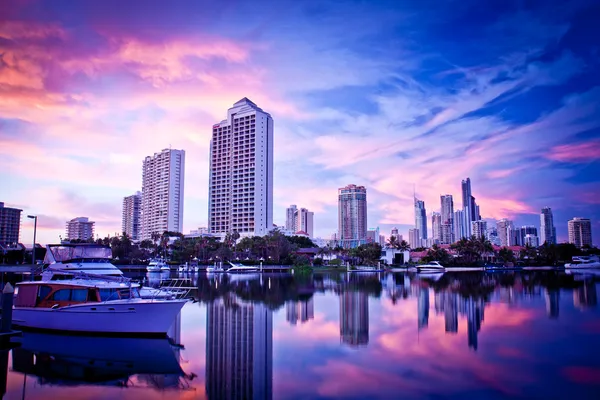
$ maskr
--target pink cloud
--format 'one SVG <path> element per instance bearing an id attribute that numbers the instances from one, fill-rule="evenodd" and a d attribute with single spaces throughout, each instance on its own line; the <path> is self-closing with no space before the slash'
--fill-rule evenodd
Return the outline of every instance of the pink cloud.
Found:
<path id="1" fill-rule="evenodd" d="M 600 159 L 600 141 L 590 141 L 590 142 L 574 144 L 569 144 L 556 146 L 550 150 L 550 152 L 546 157 L 552 160 L 564 162 L 579 162 Z"/>

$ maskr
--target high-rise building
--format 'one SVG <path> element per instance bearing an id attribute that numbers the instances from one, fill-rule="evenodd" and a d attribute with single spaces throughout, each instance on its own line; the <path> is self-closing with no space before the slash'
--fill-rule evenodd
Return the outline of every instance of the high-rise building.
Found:
<path id="1" fill-rule="evenodd" d="M 263 236 L 273 228 L 273 118 L 246 97 L 237 102 L 227 111 L 227 119 L 212 126 L 212 138 L 210 144 L 209 211 L 209 229 L 212 234 L 224 234 L 236 231 L 244 236 Z"/>
<path id="2" fill-rule="evenodd" d="M 313 224 L 314 217 L 314 213 L 309 211 L 305 207 L 300 209 L 296 210 L 295 220 L 296 224 L 295 231 L 296 232 L 302 231 L 307 233 L 310 238 L 313 238 L 314 231 Z"/>
<path id="3" fill-rule="evenodd" d="M 545 207 L 541 209 L 540 220 L 540 236 L 539 236 L 541 244 L 547 243 L 548 244 L 556 244 L 556 230 L 553 221 L 553 215 L 552 211 L 550 207 Z"/>
<path id="4" fill-rule="evenodd" d="M 427 220 L 425 204 L 423 200 L 420 200 L 415 197 L 414 200 L 415 222 L 415 227 L 419 232 L 421 239 L 427 239 Z"/>
<path id="5" fill-rule="evenodd" d="M 399 236 L 399 232 L 397 228 L 395 226 L 391 231 L 391 235 L 389 236 L 393 236 L 397 237 Z"/>
<path id="6" fill-rule="evenodd" d="M 78 217 L 71 220 L 66 223 L 66 240 L 88 240 L 94 237 L 94 228 L 95 222 L 91 221 L 86 217 Z"/>
<path id="7" fill-rule="evenodd" d="M 239 303 L 234 299 L 218 299 L 207 305 L 206 364 L 206 394 L 208 399 L 272 399 L 272 312 L 265 306 L 259 303 Z"/>
<path id="8" fill-rule="evenodd" d="M 525 238 L 527 234 L 528 235 L 538 237 L 538 232 L 537 227 L 536 227 L 532 225 L 525 225 L 527 226 L 522 226 L 520 229 L 520 245 L 525 246 L 526 244 Z"/>
<path id="9" fill-rule="evenodd" d="M 165 231 L 182 232 L 183 219 L 185 151 L 181 150 L 165 149 L 159 153 L 146 157 L 143 162 L 142 203 L 141 240 L 151 239 L 153 233 L 163 234 Z"/>
<path id="10" fill-rule="evenodd" d="M 497 227 L 492 226 L 487 228 L 487 238 L 491 243 L 493 245 L 497 246 L 501 246 L 501 242 L 498 233 Z"/>
<path id="11" fill-rule="evenodd" d="M 513 222 L 507 219 L 501 219 L 496 222 L 497 230 L 501 246 L 510 246 L 509 235 L 509 230 L 514 229 Z"/>
<path id="12" fill-rule="evenodd" d="M 304 323 L 314 318 L 314 308 L 313 297 L 305 301 L 290 301 L 286 303 L 286 319 L 291 325 L 296 325 L 298 321 Z"/>
<path id="13" fill-rule="evenodd" d="M 484 220 L 474 220 L 476 221 L 472 221 L 472 235 L 476 237 L 476 238 L 480 238 L 482 237 L 487 238 L 487 222 Z"/>
<path id="14" fill-rule="evenodd" d="M 351 184 L 338 190 L 338 221 L 340 240 L 343 247 L 354 247 L 365 242 L 367 234 L 367 209 L 366 188 L 363 186 L 358 186 Z"/>
<path id="15" fill-rule="evenodd" d="M 131 240 L 136 242 L 140 240 L 141 234 L 140 228 L 141 220 L 141 211 L 142 195 L 139 191 L 130 196 L 124 197 L 123 201 L 122 220 L 122 232 L 126 233 L 131 239 Z"/>
<path id="16" fill-rule="evenodd" d="M 463 210 L 458 210 L 454 212 L 454 236 L 455 240 L 459 240 L 459 239 L 467 237 L 466 233 L 465 224 L 465 214 Z"/>
<path id="17" fill-rule="evenodd" d="M 442 223 L 441 214 L 436 212 L 433 212 L 431 216 L 432 222 L 432 234 L 433 244 L 438 243 L 441 241 L 442 231 L 441 225 Z"/>
<path id="18" fill-rule="evenodd" d="M 475 198 L 472 194 L 470 178 L 467 178 L 461 182 L 462 204 L 464 215 L 465 236 L 469 238 L 472 234 L 472 222 L 481 219 L 479 207 L 476 203 Z"/>
<path id="19" fill-rule="evenodd" d="M 296 231 L 296 227 L 297 225 L 296 221 L 297 213 L 297 206 L 295 205 L 289 205 L 291 206 L 286 209 L 286 222 L 285 227 L 287 231 Z"/>
<path id="20" fill-rule="evenodd" d="M 452 195 L 441 195 L 441 233 L 440 244 L 450 244 L 454 242 L 453 237 L 454 237 L 453 233 L 454 227 L 453 221 L 454 217 L 453 200 Z"/>
<path id="21" fill-rule="evenodd" d="M 568 234 L 569 242 L 580 248 L 587 245 L 592 247 L 592 240 L 591 221 L 586 218 L 576 217 L 568 221 Z"/>
<path id="22" fill-rule="evenodd" d="M 21 215 L 22 210 L 20 209 L 5 207 L 4 202 L 0 202 L 0 244 L 13 244 L 19 242 Z"/>
<path id="23" fill-rule="evenodd" d="M 522 246 L 523 244 L 521 234 L 521 228 L 515 227 L 511 226 L 509 226 L 507 230 L 508 242 L 508 246 Z"/>
<path id="24" fill-rule="evenodd" d="M 409 229 L 408 236 L 409 234 L 409 244 L 412 249 L 414 249 L 422 247 L 422 241 L 420 233 L 418 229 Z"/>
<path id="25" fill-rule="evenodd" d="M 340 334 L 342 342 L 352 346 L 367 345 L 369 340 L 369 320 L 368 297 L 367 293 L 362 291 L 345 291 L 339 296 L 340 300 Z"/>
<path id="26" fill-rule="evenodd" d="M 539 245 L 539 237 L 533 234 L 526 234 L 523 238 L 523 245 L 525 246 L 538 247 Z"/>
<path id="27" fill-rule="evenodd" d="M 375 228 L 369 228 L 367 231 L 367 238 L 366 238 L 368 243 L 379 243 L 379 239 L 380 233 L 379 227 Z"/>

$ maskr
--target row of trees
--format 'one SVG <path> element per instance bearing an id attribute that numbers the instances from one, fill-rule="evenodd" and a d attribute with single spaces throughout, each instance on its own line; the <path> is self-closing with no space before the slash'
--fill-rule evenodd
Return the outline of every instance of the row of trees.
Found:
<path id="1" fill-rule="evenodd" d="M 153 233 L 150 239 L 144 240 L 137 244 L 133 242 L 129 236 L 124 233 L 119 236 L 100 238 L 94 241 L 90 239 L 89 243 L 95 243 L 111 247 L 114 259 L 122 263 L 140 262 L 153 257 L 163 257 L 177 263 L 184 263 L 195 259 L 201 263 L 211 263 L 221 261 L 243 261 L 250 263 L 292 264 L 295 260 L 295 251 L 299 248 L 316 247 L 308 237 L 294 236 L 288 237 L 276 230 L 267 235 L 240 238 L 239 233 L 235 232 L 226 235 L 223 241 L 215 237 L 185 238 L 182 233 L 175 232 Z M 78 240 L 71 243 L 83 242 Z"/>
<path id="2" fill-rule="evenodd" d="M 449 247 L 456 252 L 457 257 L 453 257 L 448 251 L 435 245 L 427 251 L 427 255 L 421 259 L 425 262 L 434 261 L 438 261 L 445 265 L 449 264 L 464 265 L 471 265 L 479 263 L 483 261 L 484 257 L 493 255 L 498 260 L 504 263 L 513 263 L 522 262 L 528 265 L 545 265 L 552 266 L 570 261 L 573 256 L 589 254 L 599 254 L 598 248 L 588 247 L 581 250 L 571 243 L 555 244 L 545 244 L 536 248 L 528 245 L 522 248 L 517 255 L 511 249 L 504 247 L 496 251 L 490 242 L 484 238 L 478 238 L 473 236 L 468 239 L 463 238 Z"/>

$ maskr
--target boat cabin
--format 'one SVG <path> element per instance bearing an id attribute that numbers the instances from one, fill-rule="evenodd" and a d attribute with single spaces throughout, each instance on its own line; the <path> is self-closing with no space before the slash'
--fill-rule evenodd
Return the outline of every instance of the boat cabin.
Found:
<path id="1" fill-rule="evenodd" d="M 85 303 L 101 302 L 124 299 L 136 298 L 140 297 L 137 287 L 110 285 L 102 285 L 102 287 L 90 285 L 84 285 L 73 282 L 61 281 L 55 282 L 33 282 L 21 283 L 17 285 L 18 289 L 15 299 L 15 307 L 40 308 L 56 308 Z"/>

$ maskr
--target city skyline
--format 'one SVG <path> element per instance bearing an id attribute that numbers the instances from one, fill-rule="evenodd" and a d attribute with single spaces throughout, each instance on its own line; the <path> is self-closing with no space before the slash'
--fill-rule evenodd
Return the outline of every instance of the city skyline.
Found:
<path id="1" fill-rule="evenodd" d="M 600 238 L 600 203 L 595 195 L 600 149 L 599 130 L 600 78 L 594 73 L 599 62 L 589 42 L 595 24 L 587 19 L 591 2 L 494 7 L 484 10 L 442 2 L 431 10 L 410 1 L 394 7 L 381 3 L 312 6 L 282 2 L 280 16 L 256 14 L 241 19 L 240 11 L 202 2 L 169 7 L 169 11 L 133 1 L 114 8 L 91 2 L 76 7 L 59 1 L 42 7 L 37 0 L 0 5 L 1 46 L 0 163 L 5 172 L 1 202 L 39 217 L 37 234 L 40 243 L 57 242 L 67 220 L 83 214 L 95 221 L 98 236 L 120 232 L 122 198 L 139 189 L 139 159 L 169 146 L 187 151 L 185 206 L 184 232 L 207 225 L 210 128 L 232 103 L 247 96 L 272 114 L 278 125 L 274 148 L 273 222 L 283 226 L 286 206 L 297 203 L 316 213 L 315 236 L 328 237 L 337 225 L 335 190 L 351 181 L 369 189 L 369 222 L 385 232 L 396 226 L 404 235 L 414 223 L 412 183 L 430 211 L 441 194 L 453 194 L 457 208 L 462 207 L 460 182 L 468 175 L 476 186 L 477 201 L 487 221 L 508 218 L 517 226 L 538 224 L 541 207 L 552 207 L 558 242 L 567 240 L 567 221 L 577 216 L 590 218 L 593 238 Z M 31 243 L 33 221 L 22 218 L 20 241 Z M 476 20 L 468 32 L 459 28 L 464 20 Z M 468 44 L 449 47 L 448 40 Z M 412 31 L 410 38 L 398 32 Z"/>

